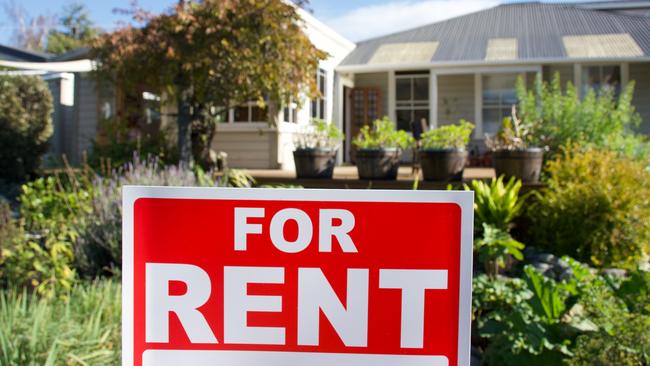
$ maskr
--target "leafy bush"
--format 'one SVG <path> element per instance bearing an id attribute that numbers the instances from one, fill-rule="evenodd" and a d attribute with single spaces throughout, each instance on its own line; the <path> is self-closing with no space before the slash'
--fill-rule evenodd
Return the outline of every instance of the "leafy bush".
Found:
<path id="1" fill-rule="evenodd" d="M 23 192 L 19 198 L 21 218 L 18 229 L 22 235 L 2 246 L 2 280 L 10 285 L 34 287 L 39 294 L 51 295 L 63 293 L 72 286 L 79 274 L 89 276 L 120 274 L 121 254 L 121 187 L 126 184 L 133 185 L 218 186 L 251 186 L 252 178 L 246 174 L 232 169 L 217 179 L 211 173 L 172 166 L 163 166 L 158 159 L 141 160 L 136 158 L 134 163 L 113 171 L 106 177 L 99 176 L 91 170 L 75 171 L 68 169 L 64 174 L 38 179 L 23 186 Z"/>
<path id="2" fill-rule="evenodd" d="M 405 131 L 401 130 L 396 130 L 396 125 L 387 116 L 382 119 L 374 120 L 372 128 L 369 126 L 364 126 L 361 130 L 359 135 L 354 139 L 353 144 L 360 149 L 372 149 L 395 148 L 405 149 L 413 145 L 414 141 L 413 137 Z"/>
<path id="3" fill-rule="evenodd" d="M 612 286 L 611 282 L 583 268 L 579 284 L 582 294 L 579 300 L 583 307 L 585 315 L 589 317 L 598 327 L 597 331 L 578 336 L 573 352 L 574 356 L 568 360 L 568 365 L 646 365 L 650 365 L 650 322 L 648 302 L 648 291 L 650 291 L 650 276 L 647 272 L 639 271 L 632 271 L 629 277 L 620 284 Z"/>
<path id="4" fill-rule="evenodd" d="M 70 288 L 75 279 L 73 244 L 78 236 L 83 231 L 86 219 L 90 211 L 91 192 L 87 186 L 73 185 L 63 182 L 58 176 L 38 179 L 22 186 L 22 195 L 19 197 L 22 235 L 14 240 L 9 247 L 4 250 L 4 268 L 3 273 L 4 281 L 15 286 L 32 286 L 40 294 L 50 295 Z"/>
<path id="5" fill-rule="evenodd" d="M 519 79 L 517 85 L 517 93 L 519 101 L 518 112 L 523 124 L 532 126 L 535 130 L 534 134 L 537 146 L 548 146 L 552 152 L 559 152 L 561 147 L 576 143 L 598 147 L 608 147 L 618 149 L 615 145 L 620 136 L 632 135 L 631 130 L 639 124 L 641 120 L 632 103 L 634 87 L 634 82 L 630 82 L 616 100 L 612 90 L 595 90 L 591 89 L 581 98 L 577 88 L 569 81 L 563 89 L 560 78 L 557 72 L 550 83 L 542 81 L 539 74 L 532 89 L 528 90 L 523 79 Z"/>
<path id="6" fill-rule="evenodd" d="M 521 251 L 525 248 L 524 244 L 516 240 L 506 231 L 484 223 L 483 226 L 482 237 L 475 240 L 474 248 L 478 253 L 478 260 L 484 264 L 486 273 L 490 275 L 496 275 L 500 268 L 505 268 L 507 258 L 511 256 L 518 260 L 523 260 L 523 254 Z"/>
<path id="7" fill-rule="evenodd" d="M 569 349 L 570 339 L 564 334 L 568 325 L 563 319 L 568 312 L 566 304 L 572 295 L 570 286 L 565 283 L 557 283 L 536 272 L 533 268 L 527 267 L 524 279 L 499 277 L 493 278 L 483 275 L 474 278 L 473 293 L 474 322 L 477 335 L 490 341 L 484 352 L 482 361 L 487 365 L 560 365 L 563 359 L 572 354 Z"/>
<path id="8" fill-rule="evenodd" d="M 567 364 L 574 366 L 607 366 L 611 365 L 630 366 L 650 366 L 650 317 L 633 315 L 620 319 L 615 328 L 611 332 L 601 331 L 592 334 L 582 335 L 577 338 L 574 355 Z"/>
<path id="9" fill-rule="evenodd" d="M 9 204 L 0 200 L 0 289 L 3 285 L 7 285 L 4 282 L 6 278 L 6 267 L 5 262 L 7 257 L 14 246 L 16 241 L 20 240 L 21 236 L 20 228 L 13 217 L 13 214 Z"/>
<path id="10" fill-rule="evenodd" d="M 566 150 L 547 166 L 549 177 L 546 188 L 537 194 L 537 201 L 528 209 L 528 216 L 532 224 L 529 231 L 531 244 L 549 249 L 553 253 L 572 256 L 582 261 L 591 263 L 599 267 L 608 266 L 620 266 L 634 269 L 639 262 L 647 258 L 650 242 L 650 172 L 646 170 L 644 164 L 621 156 L 614 152 L 585 148 L 573 147 Z"/>
<path id="11" fill-rule="evenodd" d="M 521 180 L 517 180 L 513 177 L 505 185 L 503 176 L 496 179 L 492 179 L 489 184 L 480 180 L 473 180 L 469 185 L 465 184 L 463 188 L 467 191 L 474 191 L 475 195 L 475 201 L 474 205 L 476 226 L 479 230 L 486 224 L 507 232 L 512 224 L 513 220 L 517 218 L 522 212 L 523 205 L 526 201 L 527 195 L 519 195 L 522 185 Z"/>
<path id="12" fill-rule="evenodd" d="M 320 119 L 312 119 L 310 124 L 297 134 L 295 142 L 296 148 L 301 149 L 336 149 L 344 138 L 344 134 L 335 124 L 326 122 Z"/>
<path id="13" fill-rule="evenodd" d="M 459 124 L 446 125 L 424 132 L 421 137 L 421 149 L 457 149 L 464 150 L 469 142 L 471 134 L 474 128 L 473 124 L 461 118 Z"/>
<path id="14" fill-rule="evenodd" d="M 53 109 L 52 98 L 46 83 L 38 77 L 32 76 L 20 76 L 0 75 L 0 157 L 0 179 L 15 182 L 20 182 L 32 175 L 39 166 L 41 157 L 47 151 L 49 139 L 52 133 L 52 125 L 51 116 Z"/>
<path id="15" fill-rule="evenodd" d="M 57 299 L 42 298 L 36 294 L 28 294 L 26 290 L 5 290 L 0 292 L 0 364 L 8 366 L 67 365 L 118 365 L 120 361 L 120 345 L 121 289 L 118 284 L 108 281 L 74 286 L 71 290 L 58 294 Z"/>
<path id="16" fill-rule="evenodd" d="M 616 296 L 623 300 L 630 312 L 642 314 L 650 316 L 650 272 L 637 270 L 630 273 L 628 278 L 623 281 L 616 290 Z"/>

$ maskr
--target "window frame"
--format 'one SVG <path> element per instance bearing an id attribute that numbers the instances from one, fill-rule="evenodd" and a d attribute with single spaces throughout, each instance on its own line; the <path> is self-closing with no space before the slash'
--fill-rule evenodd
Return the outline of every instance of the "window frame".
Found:
<path id="1" fill-rule="evenodd" d="M 498 105 L 489 105 L 485 103 L 484 93 L 486 89 L 485 77 L 506 76 L 510 76 L 515 75 L 515 80 L 513 85 L 513 89 L 515 92 L 515 100 L 514 104 L 517 104 L 516 97 L 516 82 L 519 77 L 527 78 L 527 72 L 502 72 L 500 73 L 484 73 L 480 74 L 480 86 L 481 84 L 480 92 L 481 106 L 480 111 L 481 115 L 482 129 L 483 134 L 487 134 L 486 129 L 487 124 L 485 110 L 496 110 L 502 112 L 501 115 L 505 112 L 510 113 L 512 109 L 512 104 L 506 104 L 505 105 L 501 94 Z M 501 121 L 497 121 L 497 123 L 500 126 Z"/>
<path id="2" fill-rule="evenodd" d="M 597 92 L 599 91 L 592 85 L 588 85 L 585 80 L 585 71 L 591 68 L 598 68 L 600 84 L 601 90 L 604 85 L 613 85 L 611 84 L 604 84 L 602 83 L 605 67 L 613 67 L 618 68 L 618 74 L 619 84 L 615 88 L 615 97 L 617 98 L 623 90 L 626 84 L 625 76 L 627 71 L 625 63 L 587 63 L 585 64 L 580 64 L 579 68 L 576 72 L 580 73 L 575 77 L 580 81 L 578 83 L 580 96 L 584 97 L 591 88 Z"/>
<path id="3" fill-rule="evenodd" d="M 316 75 L 316 81 L 317 89 L 321 94 L 319 97 L 311 99 L 310 108 L 310 116 L 312 119 L 316 118 L 324 120 L 327 120 L 328 98 L 327 99 L 329 79 L 329 74 L 327 70 L 319 66 Z"/>
<path id="4" fill-rule="evenodd" d="M 399 123 L 397 117 L 399 111 L 410 111 L 411 121 L 413 121 L 416 111 L 427 111 L 427 124 L 431 124 L 430 118 L 431 108 L 431 73 L 427 71 L 425 72 L 399 73 L 395 75 L 395 124 L 399 129 Z M 426 79 L 427 91 L 427 99 L 415 99 L 415 79 Z M 400 80 L 406 80 L 404 79 L 410 80 L 410 99 L 399 99 L 397 85 Z M 410 132 L 410 127 L 406 131 Z"/>

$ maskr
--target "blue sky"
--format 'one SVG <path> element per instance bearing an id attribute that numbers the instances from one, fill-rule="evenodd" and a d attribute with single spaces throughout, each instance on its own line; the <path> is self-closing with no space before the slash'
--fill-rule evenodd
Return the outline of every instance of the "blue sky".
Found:
<path id="1" fill-rule="evenodd" d="M 434 22 L 497 5 L 505 0 L 341 0 L 311 0 L 311 7 L 315 16 L 351 40 L 357 41 Z M 114 28 L 117 21 L 128 20 L 124 16 L 113 14 L 112 8 L 128 8 L 130 0 L 75 0 L 85 4 L 89 8 L 93 21 L 102 28 L 108 30 Z M 30 16 L 42 14 L 58 15 L 65 6 L 75 1 L 73 0 L 12 0 L 23 7 Z M 10 43 L 13 24 L 5 13 L 3 5 L 8 4 L 11 0 L 0 0 L 0 43 Z M 138 2 L 143 8 L 156 12 L 163 11 L 176 2 L 175 0 L 139 0 Z"/>

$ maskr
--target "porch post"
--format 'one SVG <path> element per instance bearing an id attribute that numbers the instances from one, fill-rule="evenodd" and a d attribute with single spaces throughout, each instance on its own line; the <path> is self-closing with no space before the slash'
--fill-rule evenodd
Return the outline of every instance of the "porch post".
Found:
<path id="1" fill-rule="evenodd" d="M 431 69 L 430 74 L 430 81 L 429 102 L 430 108 L 429 123 L 429 127 L 432 129 L 438 127 L 438 85 L 437 74 L 435 69 Z"/>
<path id="2" fill-rule="evenodd" d="M 482 73 L 475 73 L 475 91 L 474 95 L 475 99 L 475 126 L 474 137 L 477 139 L 481 139 L 483 135 L 482 106 Z"/>
<path id="3" fill-rule="evenodd" d="M 342 131 L 344 131 L 345 126 L 343 126 L 344 116 L 344 97 L 345 99 L 344 90 L 344 84 L 341 79 L 341 76 L 338 72 L 334 71 L 334 81 L 333 96 L 332 100 L 334 117 L 331 123 L 333 123 Z M 344 159 L 343 154 L 343 145 L 347 142 L 342 140 L 342 144 L 339 148 L 336 157 L 336 164 L 341 165 Z M 348 138 L 346 133 L 346 139 Z"/>
<path id="4" fill-rule="evenodd" d="M 629 63 L 622 63 L 620 67 L 621 73 L 621 85 L 623 91 L 626 88 L 629 81 Z"/>
<path id="5" fill-rule="evenodd" d="M 573 65 L 574 78 L 573 82 L 578 92 L 578 96 L 582 98 L 582 69 L 582 65 L 578 63 L 577 63 Z M 566 83 L 566 81 L 563 82 Z"/>
<path id="6" fill-rule="evenodd" d="M 390 70 L 388 73 L 388 96 L 387 94 L 388 104 L 387 109 L 390 120 L 396 123 L 396 79 L 394 70 Z"/>

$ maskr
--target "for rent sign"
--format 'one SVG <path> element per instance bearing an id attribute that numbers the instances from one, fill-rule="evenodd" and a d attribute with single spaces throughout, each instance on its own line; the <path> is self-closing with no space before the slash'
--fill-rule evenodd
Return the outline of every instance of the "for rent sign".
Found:
<path id="1" fill-rule="evenodd" d="M 123 365 L 328 366 L 469 365 L 472 239 L 472 193 L 462 192 L 279 190 L 128 187 L 124 188 L 123 329 Z"/>

